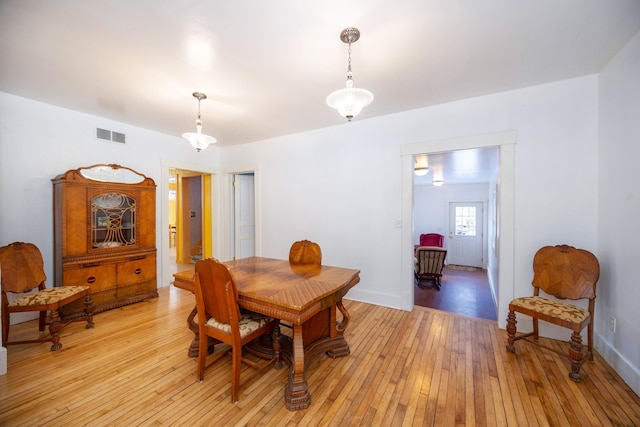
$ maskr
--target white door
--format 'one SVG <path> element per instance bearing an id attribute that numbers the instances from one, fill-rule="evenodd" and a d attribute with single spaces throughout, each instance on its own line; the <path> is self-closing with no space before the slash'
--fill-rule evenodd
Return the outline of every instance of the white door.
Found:
<path id="1" fill-rule="evenodd" d="M 253 174 L 243 174 L 234 176 L 234 213 L 235 235 L 235 259 L 250 257 L 255 255 L 255 207 L 254 184 L 254 178 Z"/>
<path id="2" fill-rule="evenodd" d="M 450 221 L 449 230 L 449 237 L 447 243 L 447 264 L 452 264 L 466 266 L 483 267 L 483 202 L 451 202 L 449 210 Z"/>

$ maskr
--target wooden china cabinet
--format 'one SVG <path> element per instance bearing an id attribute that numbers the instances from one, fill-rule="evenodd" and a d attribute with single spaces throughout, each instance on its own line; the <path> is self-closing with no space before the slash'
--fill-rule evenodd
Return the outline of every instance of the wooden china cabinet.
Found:
<path id="1" fill-rule="evenodd" d="M 100 164 L 67 171 L 53 179 L 54 197 L 54 273 L 56 286 L 81 285 L 90 286 L 96 313 L 133 303 L 157 297 L 155 216 L 156 198 L 156 185 L 153 180 L 131 169 L 115 164 Z M 68 304 L 61 313 L 63 318 L 70 319 L 83 315 L 83 304 Z"/>

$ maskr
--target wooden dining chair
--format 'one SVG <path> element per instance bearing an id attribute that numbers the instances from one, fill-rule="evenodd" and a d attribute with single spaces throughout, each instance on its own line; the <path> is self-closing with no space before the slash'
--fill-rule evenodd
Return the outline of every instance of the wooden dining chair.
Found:
<path id="1" fill-rule="evenodd" d="M 301 240 L 293 243 L 290 249 L 289 256 L 289 262 L 293 265 L 322 265 L 322 254 L 320 246 L 316 243 L 308 240 Z"/>
<path id="2" fill-rule="evenodd" d="M 46 276 L 44 270 L 44 264 L 41 253 L 35 245 L 31 243 L 15 242 L 0 248 L 0 278 L 2 293 L 2 345 L 36 343 L 52 341 L 51 351 L 61 349 L 59 331 L 73 321 L 87 321 L 86 328 L 93 328 L 93 300 L 88 286 L 62 286 L 50 288 L 45 287 Z M 39 332 L 44 334 L 45 326 L 49 325 L 49 335 L 41 336 L 37 339 L 14 341 L 9 341 L 10 314 L 19 312 L 39 312 Z M 84 299 L 84 316 L 65 321 L 61 320 L 59 310 L 63 306 L 79 299 Z M 27 294 L 10 301 L 9 294 L 26 294 Z"/>
<path id="3" fill-rule="evenodd" d="M 585 360 L 593 361 L 593 324 L 597 282 L 599 278 L 599 264 L 597 259 L 591 252 L 566 245 L 546 246 L 538 250 L 534 257 L 533 264 L 534 275 L 532 283 L 534 288 L 532 296 L 516 298 L 510 302 L 506 328 L 508 336 L 507 350 L 515 354 L 515 341 L 523 339 L 565 356 L 568 356 L 538 342 L 539 336 L 538 321 L 542 320 L 572 330 L 568 355 L 571 360 L 570 378 L 577 382 L 581 381 L 580 369 Z M 516 321 L 516 312 L 530 316 L 533 321 L 533 332 L 517 334 Z M 572 300 L 588 299 L 588 308 L 586 309 L 561 300 Z M 581 332 L 586 326 L 588 328 L 587 339 L 587 352 L 583 348 Z M 541 296 L 541 291 L 557 299 Z M 533 337 L 534 341 L 530 341 L 528 337 Z"/>
<path id="4" fill-rule="evenodd" d="M 289 263 L 294 271 L 298 271 L 303 274 L 308 274 L 311 272 L 304 266 L 315 266 L 320 267 L 322 263 L 322 253 L 319 244 L 308 240 L 301 240 L 293 243 L 290 248 L 289 255 Z M 280 320 L 279 324 L 287 328 L 292 328 L 292 324 Z"/>
<path id="5" fill-rule="evenodd" d="M 207 365 L 208 347 L 208 336 L 231 346 L 232 367 L 231 398 L 232 402 L 238 401 L 240 387 L 280 360 L 280 348 L 279 333 L 277 320 L 260 314 L 244 310 L 241 314 L 238 303 L 238 293 L 235 281 L 231 273 L 225 265 L 213 258 L 208 258 L 195 263 L 195 286 L 199 339 L 199 346 L 197 366 L 197 373 L 199 381 L 203 381 L 205 370 L 219 360 L 229 352 L 223 352 Z M 272 335 L 273 357 L 263 364 L 259 364 L 253 361 L 243 357 L 243 347 L 264 334 Z M 240 381 L 241 366 L 242 362 L 256 369 L 252 374 Z"/>

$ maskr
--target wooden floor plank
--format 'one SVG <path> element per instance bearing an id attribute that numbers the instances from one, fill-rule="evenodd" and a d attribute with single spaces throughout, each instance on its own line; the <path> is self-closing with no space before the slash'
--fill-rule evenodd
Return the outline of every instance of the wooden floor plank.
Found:
<path id="1" fill-rule="evenodd" d="M 291 412 L 283 403 L 288 367 L 272 369 L 240 389 L 240 402 L 230 403 L 230 358 L 226 357 L 206 372 L 204 382 L 196 381 L 196 361 L 186 355 L 193 335 L 186 327 L 186 318 L 193 306 L 193 296 L 176 288 L 161 288 L 157 299 L 96 314 L 96 327 L 87 331 L 80 322 L 63 329 L 61 351 L 51 352 L 48 344 L 18 345 L 8 347 L 8 373 L 0 378 L 0 425 L 87 426 L 120 425 L 261 425 L 272 426 L 471 425 L 476 426 L 513 425 L 640 425 L 640 399 L 596 352 L 595 361 L 584 364 L 582 384 L 568 379 L 570 364 L 566 358 L 532 344 L 518 342 L 516 355 L 505 351 L 506 333 L 493 321 L 470 318 L 421 307 L 408 312 L 348 300 L 344 302 L 352 318 L 345 335 L 352 351 L 349 356 L 337 359 L 323 357 L 310 366 L 306 375 L 313 401 L 308 409 Z M 11 326 L 12 339 L 34 334 L 35 321 Z M 549 347 L 566 348 L 566 343 L 544 339 Z"/>

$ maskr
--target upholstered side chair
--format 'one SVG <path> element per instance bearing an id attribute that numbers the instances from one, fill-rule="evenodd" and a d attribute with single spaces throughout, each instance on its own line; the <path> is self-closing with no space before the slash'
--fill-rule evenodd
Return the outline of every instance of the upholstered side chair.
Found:
<path id="1" fill-rule="evenodd" d="M 249 311 L 240 312 L 238 301 L 238 293 L 235 281 L 231 273 L 226 266 L 215 259 L 209 258 L 195 262 L 195 286 L 199 339 L 199 346 L 197 365 L 197 374 L 199 381 L 203 381 L 206 369 L 225 356 L 228 352 L 223 352 L 207 365 L 208 349 L 208 336 L 231 346 L 232 367 L 231 388 L 231 397 L 232 403 L 238 401 L 240 387 L 261 373 L 267 368 L 280 361 L 280 344 L 278 323 L 276 319 Z M 243 349 L 245 345 L 265 334 L 272 335 L 273 357 L 264 363 L 260 364 L 243 357 Z M 256 369 L 254 372 L 241 380 L 240 375 L 242 362 Z"/>
<path id="2" fill-rule="evenodd" d="M 87 321 L 86 328 L 93 328 L 93 300 L 88 286 L 64 286 L 49 288 L 45 286 L 46 276 L 44 270 L 44 264 L 41 253 L 37 247 L 31 243 L 15 242 L 0 248 L 1 285 L 2 289 L 2 345 L 47 342 L 52 341 L 51 351 L 61 349 L 59 331 L 73 321 Z M 33 340 L 9 341 L 10 314 L 19 312 L 39 312 L 39 329 L 41 336 L 44 332 L 45 326 L 49 325 L 49 334 Z M 59 309 L 65 305 L 80 299 L 84 299 L 84 316 L 70 320 L 64 321 L 60 318 Z M 10 301 L 9 294 L 27 294 Z"/>
<path id="3" fill-rule="evenodd" d="M 293 265 L 306 265 L 310 264 L 317 265 L 322 265 L 322 254 L 320 246 L 316 243 L 308 240 L 301 240 L 293 243 L 290 249 L 289 256 L 289 262 Z"/>
<path id="4" fill-rule="evenodd" d="M 570 358 L 571 362 L 570 378 L 577 382 L 581 381 L 580 370 L 585 360 L 593 361 L 593 324 L 597 282 L 599 278 L 599 262 L 593 254 L 585 250 L 566 245 L 556 246 L 546 246 L 538 250 L 533 259 L 533 296 L 516 298 L 510 302 L 507 323 L 508 342 L 505 346 L 509 352 L 515 353 L 514 343 L 518 340 L 523 339 Z M 539 343 L 539 319 L 571 330 L 568 355 Z M 530 316 L 533 322 L 533 332 L 517 334 L 515 312 Z M 563 300 L 581 300 L 588 300 L 586 309 Z M 587 326 L 587 348 L 585 352 L 582 342 L 581 331 Z M 533 336 L 533 341 L 528 340 Z"/>

